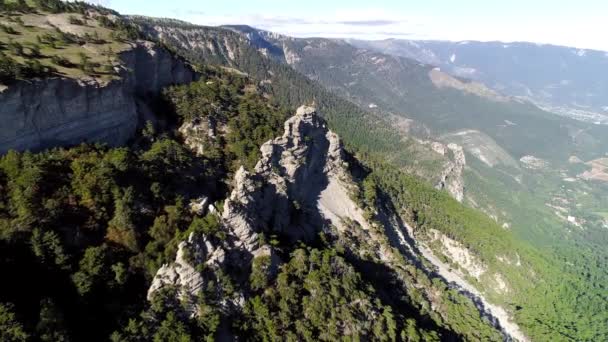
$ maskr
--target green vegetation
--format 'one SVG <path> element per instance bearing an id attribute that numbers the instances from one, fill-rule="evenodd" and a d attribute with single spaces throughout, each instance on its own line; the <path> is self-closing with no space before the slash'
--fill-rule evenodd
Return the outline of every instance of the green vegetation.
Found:
<path id="1" fill-rule="evenodd" d="M 437 230 L 458 241 L 462 241 L 465 247 L 481 260 L 487 267 L 486 274 L 502 274 L 508 281 L 509 293 L 502 295 L 495 290 L 491 276 L 473 283 L 485 292 L 490 299 L 511 310 L 522 328 L 531 336 L 551 336 L 551 340 L 597 340 L 608 333 L 602 323 L 608 319 L 604 285 L 605 270 L 597 267 L 605 262 L 605 253 L 599 250 L 592 251 L 568 249 L 568 243 L 563 243 L 561 251 L 540 249 L 518 238 L 482 213 L 462 206 L 445 193 L 437 191 L 416 179 L 382 162 L 372 162 L 367 166 L 373 171 L 370 176 L 376 184 L 392 198 L 398 208 L 402 208 L 404 216 L 416 229 L 418 238 L 424 239 L 429 230 Z M 521 264 L 500 262 L 498 256 L 513 260 L 520 260 Z M 539 222 L 547 231 L 556 224 Z M 436 252 L 440 255 L 442 246 L 435 246 Z M 544 237 L 545 243 L 552 240 Z M 577 246 L 584 246 L 581 240 Z"/>
<path id="2" fill-rule="evenodd" d="M 349 263 L 332 250 L 298 249 L 291 253 L 291 260 L 283 266 L 273 287 L 262 286 L 265 292 L 250 299 L 244 308 L 244 317 L 242 329 L 254 340 L 267 341 L 335 341 L 340 339 L 388 341 L 421 339 L 427 341 L 440 341 L 436 333 L 417 329 L 414 319 L 406 323 L 403 331 L 398 331 L 398 324 L 390 306 L 385 306 L 375 299 L 376 295 Z"/>
<path id="3" fill-rule="evenodd" d="M 20 1 L 3 3 L 0 9 L 0 83 L 7 85 L 19 80 L 52 76 L 58 76 L 74 78 L 94 77 L 103 81 L 108 81 L 116 77 L 113 66 L 119 64 L 118 54 L 130 48 L 127 43 L 139 38 L 137 29 L 119 16 L 108 19 L 108 15 L 115 13 L 100 7 L 90 5 L 83 2 L 66 2 L 58 0 L 39 0 L 24 2 Z"/>
<path id="4" fill-rule="evenodd" d="M 285 107 L 294 108 L 303 103 L 314 102 L 327 119 L 332 129 L 340 134 L 346 146 L 373 171 L 374 183 L 396 203 L 397 208 L 404 209 L 410 223 L 418 227 L 422 238 L 429 229 L 435 229 L 464 244 L 490 268 L 488 274 L 496 272 L 504 276 L 512 292 L 497 293 L 492 278 L 473 283 L 491 299 L 513 313 L 521 327 L 533 338 L 595 340 L 605 335 L 606 308 L 603 284 L 606 272 L 599 266 L 606 262 L 605 252 L 601 250 L 603 236 L 596 228 L 577 237 L 574 241 L 563 241 L 563 223 L 557 222 L 538 194 L 550 185 L 540 180 L 545 174 L 539 174 L 525 190 L 510 175 L 512 170 L 493 170 L 477 165 L 473 156 L 467 158 L 475 175 L 467 171 L 469 193 L 489 212 L 510 223 L 513 231 L 507 231 L 494 221 L 473 210 L 465 209 L 446 195 L 433 190 L 429 185 L 402 172 L 415 170 L 426 179 L 437 166 L 437 160 L 427 159 L 428 152 L 419 151 L 378 118 L 335 96 L 290 68 L 263 57 L 252 47 L 238 39 L 238 35 L 226 30 L 200 27 L 173 21 L 162 22 L 156 21 L 155 25 L 165 25 L 187 30 L 205 40 L 228 42 L 234 51 L 239 51 L 232 60 L 225 57 L 227 53 L 214 53 L 204 49 L 187 50 L 182 48 L 178 37 L 164 36 L 162 41 L 178 53 L 195 62 L 224 65 L 236 68 L 258 79 L 265 80 L 263 89 L 273 95 L 273 99 Z M 442 133 L 471 126 L 485 131 L 490 126 L 489 134 L 515 156 L 527 155 L 532 147 L 535 154 L 560 164 L 574 151 L 594 151 L 603 148 L 596 144 L 599 130 L 592 127 L 593 135 L 572 145 L 567 127 L 575 129 L 581 125 L 570 120 L 563 120 L 523 104 L 507 105 L 446 89 L 440 90 L 428 82 L 427 69 L 399 80 L 410 89 L 408 97 L 392 96 L 391 101 L 409 101 L 402 106 L 395 104 L 395 111 L 413 114 Z M 523 266 L 518 268 L 498 262 L 497 257 L 504 254 L 514 259 L 519 255 Z M 514 122 L 531 122 L 525 129 L 518 132 L 512 127 L 502 127 L 505 117 Z M 558 140 L 561 147 L 538 140 L 538 136 L 565 136 Z M 586 200 L 597 203 L 591 207 L 601 208 L 599 197 Z M 137 22 L 145 28 L 149 19 L 137 18 Z M 340 84 L 349 83 L 338 77 L 330 81 Z M 446 113 L 466 113 L 466 117 Z M 537 276 L 532 284 L 530 272 Z M 425 79 L 412 84 L 411 79 Z M 433 95 L 443 100 L 432 101 Z M 328 73 L 318 77 L 334 77 Z M 595 239 L 598 243 L 588 244 Z"/>
<path id="5" fill-rule="evenodd" d="M 218 50 L 227 43 L 237 52 L 229 61 L 230 54 L 186 49 L 170 35 L 163 44 L 199 65 L 202 79 L 190 85 L 171 87 L 164 92 L 159 111 L 167 126 L 148 124 L 132 146 L 123 148 L 85 145 L 33 154 L 10 152 L 0 159 L 0 268 L 8 281 L 0 283 L 0 340 L 60 340 L 169 341 L 210 340 L 226 332 L 258 340 L 334 340 L 342 337 L 367 340 L 437 340 L 441 339 L 500 340 L 502 336 L 479 314 L 473 302 L 407 260 L 386 238 L 379 243 L 392 260 L 389 266 L 376 255 L 367 237 L 341 241 L 325 234 L 307 245 L 286 245 L 274 235 L 271 242 L 286 263 L 275 271 L 270 257 L 256 257 L 248 274 L 212 273 L 195 264 L 210 279 L 197 303 L 199 317 L 188 319 L 183 304 L 175 301 L 177 288 L 158 292 L 149 306 L 144 295 L 157 268 L 174 259 L 178 243 L 192 232 L 220 242 L 227 238 L 216 215 L 196 217 L 186 209 L 188 200 L 203 193 L 215 199 L 225 198 L 231 174 L 240 166 L 252 169 L 259 157 L 259 145 L 280 134 L 289 109 L 313 101 L 363 165 L 352 159 L 353 174 L 360 182 L 360 193 L 353 195 L 366 210 L 366 217 L 374 221 L 378 207 L 393 205 L 415 229 L 421 240 L 433 229 L 459 241 L 488 267 L 487 275 L 502 274 L 507 280 L 510 293 L 500 295 L 486 278 L 471 281 L 493 301 L 507 308 L 531 337 L 558 340 L 597 340 L 606 335 L 605 263 L 605 236 L 594 229 L 569 236 L 575 243 L 558 245 L 562 252 L 537 247 L 554 244 L 560 235 L 551 219 L 533 224 L 534 212 L 515 221 L 514 235 L 481 213 L 464 207 L 405 170 L 431 179 L 442 162 L 379 118 L 340 98 L 286 66 L 263 57 L 235 33 L 215 28 L 203 29 L 179 23 L 213 42 Z M 50 0 L 0 2 L 0 84 L 47 75 L 112 77 L 116 54 L 127 48 L 125 43 L 141 36 L 138 30 L 124 19 L 110 20 L 105 9 Z M 458 129 L 462 123 L 443 114 L 450 102 L 463 107 L 468 99 L 445 90 L 445 101 L 421 108 L 407 107 L 419 115 L 429 112 L 439 131 Z M 197 133 L 204 150 L 196 156 L 169 128 L 185 123 L 208 128 Z M 506 208 L 513 204 L 514 192 L 501 192 L 492 181 L 475 183 L 472 192 L 503 200 Z M 464 122 L 490 126 L 495 123 L 489 116 L 477 121 L 476 116 L 497 108 L 480 99 Z M 536 141 L 534 136 L 505 136 L 502 131 L 494 133 L 507 142 L 512 153 L 524 152 L 525 141 Z M 78 34 L 40 27 L 39 20 L 51 16 L 63 25 L 77 26 Z M 247 294 L 244 310 L 227 318 L 224 304 L 243 293 Z M 572 148 L 565 140 L 556 154 L 545 144 L 537 150 L 559 160 Z M 545 208 L 533 195 L 518 197 L 520 207 Z M 594 202 L 599 214 L 607 203 L 590 190 L 591 197 L 578 194 L 581 201 Z M 520 117 L 539 114 L 519 106 L 499 113 Z M 499 262 L 498 256 L 521 259 L 521 266 Z M 565 133 L 553 120 L 542 132 Z M 364 234 L 356 224 L 349 222 L 351 234 Z M 433 289 L 435 298 L 426 298 L 420 289 Z M 219 66 L 237 67 L 249 76 Z M 96 9 L 97 15 L 89 15 L 83 8 Z M 523 241 L 538 237 L 536 246 Z M 514 181 L 503 174 L 505 185 Z M 475 172 L 495 172 L 476 168 Z"/>
<path id="6" fill-rule="evenodd" d="M 253 168 L 260 156 L 259 147 L 265 142 L 277 136 L 282 132 L 283 124 L 287 117 L 287 112 L 272 104 L 264 98 L 263 92 L 244 76 L 212 68 L 201 69 L 207 76 L 199 81 L 186 86 L 169 87 L 164 94 L 166 99 L 183 122 L 203 122 L 206 126 L 215 127 L 217 131 L 226 131 L 227 133 L 214 138 L 203 136 L 206 153 L 215 163 L 222 164 L 232 172 L 236 170 L 236 165 L 244 165 L 249 168 Z"/>
<path id="7" fill-rule="evenodd" d="M 162 43 L 177 54 L 196 64 L 203 65 L 220 65 L 237 69 L 248 74 L 252 79 L 265 81 L 259 83 L 260 90 L 272 96 L 273 101 L 285 108 L 294 110 L 303 104 L 314 104 L 327 121 L 332 129 L 342 137 L 346 147 L 358 155 L 371 154 L 381 154 L 387 161 L 395 164 L 406 170 L 421 176 L 426 179 L 432 179 L 439 174 L 443 160 L 438 155 L 419 145 L 412 139 L 404 138 L 402 134 L 379 116 L 365 111 L 352 103 L 341 98 L 332 93 L 319 84 L 310 80 L 287 65 L 280 64 L 263 56 L 236 33 L 223 28 L 203 27 L 189 24 L 180 21 L 134 17 L 133 21 L 142 27 L 143 32 L 153 31 L 152 24 L 159 27 L 174 27 L 189 31 L 193 38 L 211 42 L 219 49 L 228 45 L 232 51 L 239 51 L 234 54 L 234 59 L 228 59 L 229 51 L 219 50 L 213 52 L 203 48 L 191 49 L 180 43 L 180 35 L 163 35 Z M 156 34 L 150 33 L 151 37 L 155 38 Z"/>
<path id="8" fill-rule="evenodd" d="M 174 138 L 171 131 L 160 132 L 150 123 L 130 148 L 112 148 L 82 145 L 68 149 L 56 149 L 35 154 L 10 152 L 0 159 L 0 265 L 8 282 L 0 283 L 0 303 L 8 303 L 0 321 L 15 338 L 26 335 L 43 340 L 102 340 L 125 341 L 148 340 L 164 341 L 211 340 L 219 334 L 228 332 L 256 340 L 291 338 L 332 340 L 342 335 L 391 341 L 466 337 L 499 340 L 499 335 L 488 323 L 476 315 L 474 303 L 438 284 L 434 285 L 403 260 L 403 278 L 437 287 L 450 319 L 449 325 L 428 309 L 429 305 L 415 288 L 395 288 L 397 275 L 378 274 L 369 269 L 377 259 L 363 260 L 337 243 L 321 237 L 307 246 L 284 245 L 282 237 L 272 237 L 272 242 L 287 263 L 276 271 L 269 256 L 253 259 L 251 272 L 244 277 L 233 270 L 212 272 L 196 264 L 208 281 L 197 304 L 199 315 L 191 320 L 185 313 L 184 303 L 176 302 L 176 289 L 168 288 L 157 293 L 149 305 L 145 297 L 152 278 L 160 266 L 173 260 L 179 243 L 191 233 L 202 234 L 215 241 L 223 241 L 227 236 L 216 216 L 194 217 L 186 208 L 187 199 L 204 193 L 218 199 L 227 195 L 226 183 L 231 172 L 241 165 L 251 167 L 259 152 L 251 147 L 279 134 L 286 112 L 272 103 L 248 78 L 215 68 L 205 68 L 200 81 L 187 86 L 168 88 L 163 97 L 166 103 L 164 117 L 178 126 L 184 122 L 214 120 L 218 125 L 216 139 L 210 139 L 202 154 L 195 155 Z M 239 292 L 248 294 L 244 309 L 227 317 L 221 303 L 238 298 Z M 376 198 L 371 195 L 365 195 L 369 202 Z"/>

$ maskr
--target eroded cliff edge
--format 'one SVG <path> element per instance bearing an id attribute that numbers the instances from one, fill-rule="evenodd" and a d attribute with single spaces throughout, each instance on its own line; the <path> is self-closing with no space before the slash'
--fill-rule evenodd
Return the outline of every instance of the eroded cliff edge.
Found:
<path id="1" fill-rule="evenodd" d="M 51 78 L 20 82 L 0 92 L 0 154 L 12 149 L 19 150 L 36 150 L 58 146 L 72 145 L 84 142 L 103 142 L 115 146 L 123 144 L 133 135 L 137 127 L 139 118 L 138 99 L 146 100 L 152 95 L 159 93 L 162 88 L 172 84 L 185 84 L 197 79 L 196 74 L 187 63 L 177 58 L 166 50 L 151 42 L 139 41 L 129 50 L 121 54 L 120 79 L 101 84 L 94 80 L 80 80 L 64 78 Z"/>
<path id="2" fill-rule="evenodd" d="M 357 200 L 358 186 L 351 174 L 348 159 L 338 136 L 329 130 L 314 108 L 304 106 L 299 108 L 296 114 L 286 122 L 284 135 L 266 143 L 260 148 L 262 156 L 253 170 L 239 169 L 234 176 L 232 192 L 226 201 L 222 213 L 215 213 L 226 236 L 222 241 L 205 234 L 192 234 L 181 244 L 174 262 L 162 266 L 157 273 L 148 292 L 148 299 L 153 300 L 156 294 L 166 289 L 177 289 L 176 302 L 185 303 L 186 314 L 192 317 L 200 317 L 199 300 L 210 284 L 216 286 L 218 275 L 228 272 L 239 275 L 251 273 L 255 258 L 264 257 L 271 259 L 270 267 L 276 271 L 284 263 L 278 250 L 263 237 L 273 235 L 289 244 L 311 241 L 320 233 L 344 248 L 345 256 L 355 261 L 383 266 L 393 282 L 385 283 L 383 279 L 373 285 L 401 305 L 412 305 L 431 320 L 451 325 L 459 320 L 448 313 L 461 310 L 496 328 L 503 340 L 525 340 L 508 317 L 498 317 L 477 292 L 473 293 L 435 269 L 434 258 L 424 260 L 413 233 L 396 213 L 395 208 L 387 202 L 375 208 L 367 208 Z M 238 292 L 221 303 L 223 312 L 234 312 L 240 310 L 250 295 L 246 279 L 242 279 Z M 446 297 L 440 294 L 446 283 L 458 292 Z M 475 305 L 461 308 L 459 303 L 470 301 Z M 376 313 L 370 312 L 368 319 L 373 320 Z M 437 277 L 442 280 L 438 282 L 430 280 Z M 458 326 L 454 324 L 453 329 L 458 332 Z M 450 306 L 460 307 L 454 311 Z M 196 151 L 197 146 L 188 146 Z"/>

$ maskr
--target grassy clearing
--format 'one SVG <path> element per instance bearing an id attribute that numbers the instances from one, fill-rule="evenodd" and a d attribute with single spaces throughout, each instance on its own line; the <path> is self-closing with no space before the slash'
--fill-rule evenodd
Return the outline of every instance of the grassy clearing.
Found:
<path id="1" fill-rule="evenodd" d="M 37 62 L 44 67 L 52 68 L 53 74 L 64 77 L 75 78 L 94 78 L 101 82 L 105 82 L 118 78 L 113 68 L 121 63 L 118 58 L 119 53 L 130 49 L 131 45 L 127 42 L 117 40 L 114 29 L 102 27 L 96 18 L 97 14 L 89 11 L 86 16 L 79 13 L 66 13 L 54 14 L 40 11 L 36 13 L 0 13 L 0 52 L 20 64 L 24 64 L 28 62 Z"/>

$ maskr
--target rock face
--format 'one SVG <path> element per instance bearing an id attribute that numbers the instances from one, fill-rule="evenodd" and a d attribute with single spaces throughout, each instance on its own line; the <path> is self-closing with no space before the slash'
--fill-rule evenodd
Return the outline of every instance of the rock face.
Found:
<path id="1" fill-rule="evenodd" d="M 193 265 L 203 264 L 207 267 L 212 268 L 217 268 L 224 262 L 225 254 L 224 250 L 220 247 L 214 246 L 207 238 L 195 237 L 192 233 L 187 240 L 179 244 L 176 258 L 174 263 L 163 265 L 157 272 L 147 294 L 148 300 L 151 300 L 155 292 L 169 285 L 177 287 L 179 300 L 185 304 L 186 310 L 192 316 L 197 316 L 196 302 L 197 296 L 205 284 L 205 280 L 202 275 Z"/>
<path id="2" fill-rule="evenodd" d="M 137 98 L 157 93 L 164 87 L 172 84 L 192 82 L 197 76 L 187 64 L 176 58 L 167 51 L 149 42 L 139 42 L 130 50 L 121 54 L 123 68 L 120 79 L 103 84 L 93 81 L 53 78 L 19 83 L 0 92 L 0 153 L 4 153 L 10 149 L 23 150 L 29 149 L 35 150 L 57 146 L 77 144 L 83 142 L 104 142 L 113 145 L 124 144 L 134 133 L 138 124 L 138 113 Z"/>
<path id="3" fill-rule="evenodd" d="M 295 116 L 285 122 L 285 132 L 283 136 L 266 143 L 261 147 L 262 157 L 256 166 L 254 172 L 248 172 L 242 168 L 236 173 L 234 190 L 224 206 L 223 218 L 227 227 L 233 232 L 242 246 L 251 251 L 257 249 L 257 233 L 261 231 L 283 235 L 294 241 L 313 238 L 326 219 L 319 214 L 318 201 L 322 193 L 330 183 L 330 179 L 336 176 L 343 163 L 343 150 L 338 136 L 327 129 L 324 122 L 318 117 L 314 108 L 305 106 L 299 108 Z"/>
<path id="4" fill-rule="evenodd" d="M 451 153 L 450 162 L 447 163 L 441 175 L 440 180 L 436 186 L 437 189 L 443 190 L 447 190 L 457 201 L 462 202 L 464 198 L 464 187 L 463 172 L 466 164 L 466 160 L 463 148 L 457 144 L 451 143 L 446 146 L 440 143 L 434 142 L 431 147 L 438 153 L 445 155 Z"/>
<path id="5" fill-rule="evenodd" d="M 337 135 L 327 129 L 325 122 L 318 116 L 314 108 L 303 106 L 298 109 L 296 115 L 286 121 L 284 135 L 268 142 L 261 147 L 262 156 L 252 172 L 241 168 L 236 172 L 233 183 L 233 190 L 225 203 L 221 218 L 222 229 L 228 234 L 220 246 L 214 247 L 203 237 L 191 236 L 187 242 L 182 242 L 174 263 L 164 266 L 159 270 L 149 291 L 148 297 L 165 286 L 172 285 L 179 287 L 179 299 L 193 302 L 205 282 L 204 276 L 196 272 L 194 265 L 205 264 L 223 268 L 229 263 L 231 269 L 248 270 L 254 257 L 267 256 L 271 257 L 271 270 L 277 270 L 281 261 L 272 247 L 264 242 L 260 234 L 281 236 L 281 238 L 293 241 L 314 239 L 318 231 L 331 225 L 340 228 L 343 219 L 351 219 L 364 227 L 368 226 L 363 217 L 363 212 L 348 196 L 348 182 L 342 181 L 347 175 L 341 143 Z M 185 248 L 194 251 L 195 258 L 188 261 L 183 258 Z M 196 315 L 196 307 L 190 306 L 188 310 L 191 315 Z"/>

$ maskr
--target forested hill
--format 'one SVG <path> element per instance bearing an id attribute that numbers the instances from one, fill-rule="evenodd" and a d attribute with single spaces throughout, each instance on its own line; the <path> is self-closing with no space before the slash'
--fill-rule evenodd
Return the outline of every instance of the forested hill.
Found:
<path id="1" fill-rule="evenodd" d="M 476 202 L 471 201 L 471 205 L 480 207 L 495 220 L 503 220 L 502 227 L 515 227 L 507 236 L 515 235 L 514 245 L 510 247 L 502 245 L 493 230 L 485 230 L 490 235 L 480 234 L 483 230 L 475 230 L 470 222 L 455 230 L 443 225 L 444 231 L 449 231 L 449 235 L 464 243 L 470 249 L 485 255 L 485 262 L 495 265 L 496 269 L 505 268 L 508 262 L 499 255 L 503 250 L 536 251 L 529 256 L 530 266 L 542 273 L 548 287 L 536 286 L 533 291 L 523 268 L 516 268 L 515 274 L 508 271 L 504 273 L 517 291 L 504 293 L 495 298 L 510 307 L 532 336 L 572 336 L 573 331 L 584 340 L 603 335 L 598 327 L 605 316 L 601 282 L 608 274 L 595 266 L 605 257 L 596 241 L 603 241 L 606 235 L 601 232 L 601 218 L 593 218 L 598 224 L 586 233 L 579 233 L 553 217 L 553 213 L 545 207 L 546 197 L 550 200 L 556 195 L 551 189 L 561 183 L 561 170 L 555 170 L 556 176 L 548 168 L 527 173 L 527 165 L 514 169 L 508 164 L 493 168 L 473 160 L 479 157 L 473 154 L 470 172 L 467 176 L 470 192 Z M 333 92 L 315 90 L 320 84 L 304 77 L 293 70 L 299 68 L 298 64 L 305 65 L 317 75 L 330 79 L 340 68 L 336 70 L 329 68 L 334 63 L 315 63 L 315 61 L 331 59 L 337 54 L 325 49 L 339 44 L 339 51 L 348 50 L 347 44 L 320 39 L 318 49 L 307 48 L 305 54 L 297 55 L 307 40 L 299 40 L 270 33 L 263 37 L 282 40 L 289 51 L 294 52 L 291 57 L 302 57 L 300 61 L 295 58 L 290 70 L 287 60 L 279 61 L 269 55 L 272 51 L 268 45 L 260 47 L 250 32 L 237 36 L 232 29 L 208 28 L 194 25 L 176 26 L 161 19 L 140 18 L 136 20 L 148 35 L 165 42 L 178 53 L 190 56 L 195 61 L 204 62 L 219 55 L 226 65 L 234 67 L 241 71 L 261 78 L 261 84 L 277 95 L 276 99 L 294 107 L 293 93 L 303 96 L 309 93 L 313 100 L 323 105 L 327 95 L 347 110 L 337 113 L 370 113 L 359 109 L 352 109 L 352 105 L 339 99 L 331 83 L 327 84 Z M 506 112 L 521 116 L 516 108 L 534 111 L 531 119 L 549 132 L 555 129 L 559 135 L 564 133 L 560 120 L 529 105 L 517 103 L 513 106 L 486 97 L 486 93 L 463 94 L 462 90 L 452 89 L 428 84 L 428 73 L 424 82 L 432 91 L 412 103 L 422 106 L 437 106 L 458 112 L 461 105 L 472 102 L 493 108 L 507 108 Z M 387 150 L 378 152 L 378 147 L 372 144 L 366 145 L 366 139 L 373 143 L 379 136 L 362 134 L 352 135 L 342 128 L 353 118 L 338 116 L 340 120 L 331 119 L 335 109 L 328 106 L 326 115 L 331 126 L 344 137 L 346 143 L 361 142 L 351 150 L 369 152 L 358 154 L 368 160 L 384 160 L 383 166 L 375 166 L 378 170 L 391 164 L 401 169 L 401 162 L 424 169 L 427 163 L 419 161 L 420 155 Z M 510 144 L 510 152 L 530 148 L 558 159 L 558 163 L 564 163 L 565 154 L 553 145 L 523 143 L 526 139 L 513 139 L 503 136 Z M 590 143 L 591 149 L 575 149 L 595 156 L 600 149 L 593 141 L 604 140 L 593 130 L 582 130 L 578 136 L 584 144 Z M 431 124 L 457 121 L 462 124 L 462 120 L 441 114 L 440 110 L 435 113 L 439 119 Z M 592 311 L 582 310 L 580 305 L 573 305 L 575 293 L 581 294 L 580 301 Z M 478 287 L 491 291 L 493 279 L 479 282 Z M 516 182 L 522 172 L 532 177 L 523 184 Z M 486 143 L 465 137 L 465 142 L 470 140 L 473 153 L 477 143 Z M 414 93 L 424 95 L 424 91 L 416 90 L 415 82 L 408 85 Z M 576 246 L 587 246 L 583 254 L 573 252 Z M 504 120 L 501 115 L 487 115 L 488 120 Z M 428 95 L 446 94 L 431 102 Z M 601 186 L 590 196 L 599 196 L 603 191 Z M 393 100 L 413 99 L 409 97 L 392 96 Z M 584 193 L 580 190 L 573 190 L 577 198 Z M 355 68 L 349 62 L 345 62 L 344 68 Z M 549 124 L 542 126 L 543 118 L 549 118 Z M 531 132 L 529 125 L 525 125 L 523 133 Z M 381 114 L 375 122 L 386 122 Z M 436 245 L 436 252 L 442 254 L 442 247 Z M 580 125 L 570 120 L 566 120 L 568 125 Z M 565 240 L 560 238 L 565 232 L 570 236 Z M 563 287 L 564 281 L 568 283 L 571 291 Z M 424 118 L 426 111 L 420 110 L 418 114 Z M 394 179 L 386 174 L 383 179 Z M 587 278 L 587 274 L 592 274 L 592 281 Z M 489 244 L 485 238 L 490 238 L 493 242 Z M 397 135 L 402 135 L 402 131 L 396 130 Z M 326 67 L 314 71 L 317 66 Z M 386 112 L 374 110 L 374 114 Z M 497 130 L 503 126 L 491 126 Z M 521 304 L 513 304 L 519 298 Z M 537 324 L 540 316 L 543 324 Z M 571 144 L 566 142 L 566 138 L 559 143 Z M 367 85 L 362 78 L 360 84 Z M 486 152 L 482 148 L 482 159 Z M 404 190 L 392 189 L 396 193 Z M 586 134 L 593 134 L 591 140 Z M 531 191 L 527 186 L 535 186 Z M 463 100 L 454 102 L 456 98 Z M 366 128 L 369 122 L 364 122 Z"/>
<path id="2" fill-rule="evenodd" d="M 401 131 L 380 115 L 360 108 L 351 102 L 335 95 L 320 84 L 306 77 L 287 65 L 275 61 L 264 56 L 243 36 L 230 30 L 222 28 L 198 26 L 176 20 L 141 17 L 130 17 L 150 39 L 158 40 L 180 55 L 195 63 L 204 64 L 217 64 L 234 68 L 247 74 L 259 82 L 259 86 L 274 95 L 273 100 L 288 108 L 295 108 L 304 103 L 314 103 L 330 124 L 334 130 L 344 137 L 346 146 L 357 153 L 377 155 L 379 158 L 392 160 L 398 166 L 435 182 L 441 169 L 442 161 L 439 155 L 404 135 Z"/>
<path id="3" fill-rule="evenodd" d="M 352 101 L 361 107 L 375 109 L 418 121 L 429 128 L 434 136 L 461 133 L 465 135 L 471 130 L 478 131 L 494 140 L 516 160 L 529 155 L 564 165 L 572 154 L 578 154 L 585 160 L 596 158 L 604 154 L 608 144 L 603 138 L 608 132 L 606 127 L 562 117 L 540 109 L 531 103 L 506 96 L 481 84 L 462 78 L 456 78 L 428 64 L 404 57 L 358 48 L 342 40 L 318 38 L 293 38 L 245 26 L 227 26 L 232 30 L 243 33 L 252 45 L 274 60 L 284 63 L 339 95 Z M 581 136 L 574 132 L 585 132 Z"/>
<path id="4" fill-rule="evenodd" d="M 273 258 L 233 259 L 239 249 L 231 246 L 233 234 L 217 211 L 221 209 L 234 173 L 242 166 L 251 171 L 261 155 L 258 145 L 280 134 L 289 111 L 273 105 L 270 97 L 245 76 L 214 67 L 200 68 L 201 80 L 186 86 L 169 87 L 164 93 L 161 117 L 167 125 L 148 123 L 131 145 L 117 148 L 86 144 L 70 148 L 59 148 L 34 154 L 10 152 L 0 159 L 0 262 L 7 281 L 0 284 L 0 339 L 9 341 L 46 340 L 179 341 L 239 337 L 255 340 L 281 339 L 334 340 L 342 336 L 382 340 L 501 340 L 503 336 L 469 298 L 449 288 L 440 278 L 430 276 L 392 249 L 380 229 L 370 240 L 356 223 L 351 222 L 345 236 L 328 227 L 315 235 L 295 243 L 288 238 L 292 233 L 263 228 L 256 242 L 274 251 Z M 146 295 L 161 265 L 173 265 L 174 260 L 204 279 L 205 286 L 194 292 L 195 303 L 178 300 L 189 287 L 167 286 L 147 300 Z M 376 188 L 371 178 L 363 191 L 353 182 L 353 198 L 365 209 L 370 220 L 375 216 Z M 295 199 L 286 210 L 294 225 L 304 222 L 312 207 Z M 198 253 L 211 253 L 227 263 L 219 268 Z M 363 176 L 367 173 L 351 158 L 353 173 Z M 313 142 L 324 135 L 312 134 L 303 142 L 315 148 Z M 418 182 L 419 186 L 447 201 L 453 201 Z M 379 250 L 392 261 L 383 265 L 377 254 Z M 204 238 L 205 244 L 187 245 Z M 194 304 L 196 316 L 190 315 Z"/>
<path id="5" fill-rule="evenodd" d="M 82 3 L 69 4 L 58 0 L 0 1 L 2 52 L 16 69 L 32 64 L 38 43 L 47 73 L 13 73 L 0 95 L 28 93 L 19 89 L 46 89 L 37 85 L 58 85 L 62 91 L 45 93 L 75 95 L 69 106 L 47 106 L 35 96 L 22 103 L 31 105 L 48 124 L 51 139 L 37 152 L 11 150 L 0 155 L 0 268 L 6 281 L 0 282 L 0 341 L 192 341 L 207 340 L 300 341 L 335 340 L 422 341 L 597 340 L 607 335 L 604 282 L 596 268 L 589 268 L 587 278 L 555 255 L 524 240 L 483 213 L 463 205 L 431 185 L 445 175 L 443 167 L 452 152 L 436 153 L 437 147 L 406 135 L 407 129 L 392 126 L 382 111 L 367 111 L 291 67 L 268 57 L 245 35 L 227 29 L 196 26 L 174 20 L 129 17 Z M 79 127 L 68 112 L 95 120 L 107 115 L 124 121 L 98 120 L 108 125 L 91 126 L 98 139 L 87 139 L 87 134 L 65 137 Z M 23 42 L 23 55 L 10 55 L 14 40 L 45 34 L 40 43 Z M 0 103 L 0 116 L 29 117 L 4 105 L 17 102 Z M 116 43 L 124 44 L 126 54 L 95 49 Z M 129 131 L 121 141 L 107 135 L 128 125 Z M 92 54 L 74 55 L 70 52 L 84 48 Z M 52 129 L 57 118 L 64 120 L 57 131 Z"/>

